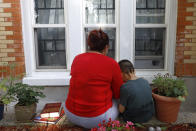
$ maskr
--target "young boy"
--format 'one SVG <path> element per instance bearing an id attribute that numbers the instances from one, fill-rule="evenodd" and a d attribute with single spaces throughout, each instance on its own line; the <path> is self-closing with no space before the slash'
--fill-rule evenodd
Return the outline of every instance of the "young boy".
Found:
<path id="1" fill-rule="evenodd" d="M 125 83 L 121 86 L 120 93 L 120 99 L 119 110 L 122 115 L 124 121 L 130 121 L 140 123 L 146 122 L 151 119 L 154 114 L 154 105 L 152 97 L 152 92 L 150 87 L 148 81 L 142 78 L 140 78 L 136 77 L 133 65 L 130 61 L 126 60 L 121 60 L 119 63 L 119 65 L 121 69 L 123 80 Z"/>

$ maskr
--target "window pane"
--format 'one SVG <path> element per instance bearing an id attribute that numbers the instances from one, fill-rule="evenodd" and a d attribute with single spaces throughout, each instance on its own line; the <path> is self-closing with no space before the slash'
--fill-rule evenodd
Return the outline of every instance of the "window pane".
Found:
<path id="1" fill-rule="evenodd" d="M 146 8 L 146 0 L 137 0 L 136 3 L 136 8 Z"/>
<path id="2" fill-rule="evenodd" d="M 37 14 L 36 19 L 36 23 L 39 24 L 63 24 L 64 22 L 64 0 L 35 0 L 35 6 L 36 16 Z"/>
<path id="3" fill-rule="evenodd" d="M 65 68 L 66 64 L 65 45 L 65 28 L 39 28 L 35 29 L 35 38 L 37 42 L 36 46 L 37 48 L 36 52 L 37 56 L 37 67 L 40 68 Z"/>
<path id="4" fill-rule="evenodd" d="M 164 68 L 164 60 L 165 34 L 165 28 L 136 28 L 135 35 L 135 67 L 138 69 L 160 69 Z"/>
<path id="5" fill-rule="evenodd" d="M 108 56 L 114 58 L 115 58 L 115 50 L 116 36 L 116 29 L 114 28 L 108 28 L 106 29 L 101 29 L 108 35 L 109 39 L 109 49 L 107 57 Z M 87 40 L 87 39 L 89 32 L 95 29 L 96 28 L 86 28 L 85 30 L 86 38 L 86 42 Z M 88 47 L 87 44 L 86 46 L 87 50 L 89 50 L 87 47 Z"/>
<path id="6" fill-rule="evenodd" d="M 85 10 L 86 24 L 115 24 L 115 0 L 85 0 Z"/>
<path id="7" fill-rule="evenodd" d="M 165 0 L 137 0 L 136 11 L 136 23 L 140 24 L 153 23 L 151 24 L 155 23 L 160 24 L 165 23 Z"/>

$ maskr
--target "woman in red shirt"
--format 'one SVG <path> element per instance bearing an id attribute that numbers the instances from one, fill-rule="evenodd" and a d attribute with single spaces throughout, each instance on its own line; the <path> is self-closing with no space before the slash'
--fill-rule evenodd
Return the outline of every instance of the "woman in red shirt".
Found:
<path id="1" fill-rule="evenodd" d="M 120 69 L 118 63 L 114 60 L 106 55 L 108 51 L 109 45 L 109 39 L 106 33 L 101 30 L 94 30 L 89 33 L 88 39 L 88 44 L 90 48 L 89 52 L 81 54 L 75 57 L 71 67 L 71 76 L 69 92 L 67 97 L 65 111 L 68 118 L 71 122 L 75 124 L 86 128 L 90 128 L 98 126 L 98 124 L 104 120 L 108 121 L 110 117 L 113 120 L 117 118 L 118 114 L 118 109 L 117 104 L 113 99 L 119 99 L 120 88 L 123 82 Z"/>

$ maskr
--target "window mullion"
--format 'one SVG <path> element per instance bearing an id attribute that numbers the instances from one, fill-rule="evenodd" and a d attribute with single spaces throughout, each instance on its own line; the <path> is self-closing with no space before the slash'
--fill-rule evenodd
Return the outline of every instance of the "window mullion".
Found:
<path id="1" fill-rule="evenodd" d="M 48 28 L 52 27 L 50 28 L 54 27 L 59 28 L 64 27 L 65 29 L 66 25 L 67 24 L 36 24 L 32 26 L 35 28 L 47 28 L 50 27 Z"/>
<path id="2" fill-rule="evenodd" d="M 135 26 L 134 24 L 135 28 L 167 28 L 169 26 L 166 24 L 135 24 Z"/>
<path id="3" fill-rule="evenodd" d="M 116 28 L 116 24 L 84 24 L 84 28 L 92 28 L 90 27 L 95 28 Z"/>

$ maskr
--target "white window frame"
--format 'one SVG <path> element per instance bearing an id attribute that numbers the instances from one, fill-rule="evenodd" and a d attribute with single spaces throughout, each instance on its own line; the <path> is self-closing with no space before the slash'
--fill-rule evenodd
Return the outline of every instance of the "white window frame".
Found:
<path id="1" fill-rule="evenodd" d="M 164 65 L 164 69 L 136 69 L 136 75 L 140 77 L 143 77 L 147 79 L 151 82 L 153 77 L 158 73 L 164 74 L 167 73 L 174 75 L 174 67 L 175 55 L 176 35 L 177 15 L 177 9 L 178 3 L 177 5 L 177 0 L 166 0 L 165 19 L 165 24 L 136 24 L 136 0 L 124 0 L 120 7 L 120 12 L 121 10 L 120 17 L 120 34 L 123 36 L 120 36 L 120 41 L 121 45 L 120 52 L 120 59 L 128 59 L 132 61 L 134 64 L 135 52 L 135 29 L 136 27 L 143 28 L 154 27 L 154 28 L 158 27 L 158 28 L 162 27 L 166 27 L 166 41 L 165 50 Z M 131 34 L 132 38 L 128 38 L 127 34 Z M 122 14 L 124 13 L 122 12 L 132 12 L 130 13 Z M 126 54 L 127 52 L 131 52 L 130 54 Z M 129 27 L 130 28 L 129 30 L 125 29 Z M 131 4 L 132 6 L 128 8 Z M 126 35 L 126 37 L 124 36 L 122 35 Z"/>
<path id="2" fill-rule="evenodd" d="M 21 0 L 22 19 L 23 39 L 25 59 L 26 75 L 23 80 L 23 82 L 32 85 L 59 86 L 69 85 L 71 64 L 75 56 L 81 53 L 85 52 L 86 48 L 84 33 L 84 28 L 88 26 L 92 27 L 93 25 L 84 25 L 84 9 L 83 0 L 65 0 L 64 2 L 66 25 L 66 47 L 67 65 L 67 69 L 53 69 L 37 70 L 36 67 L 35 55 L 34 40 L 33 34 L 34 32 L 34 26 L 32 21 L 34 10 L 31 5 L 33 0 Z M 115 10 L 117 14 L 115 17 L 116 21 L 115 25 L 116 29 L 116 51 L 115 56 L 117 61 L 124 59 L 128 59 L 134 62 L 134 29 L 136 6 L 136 0 L 116 0 L 119 4 L 115 4 L 116 8 Z M 165 58 L 166 60 L 165 65 L 165 69 L 161 70 L 136 70 L 136 74 L 145 78 L 151 81 L 153 76 L 158 73 L 169 73 L 174 74 L 175 47 L 176 43 L 177 4 L 177 0 L 167 0 L 166 11 L 167 16 L 165 18 L 169 21 L 166 24 L 168 28 L 167 34 L 166 54 Z M 97 27 L 104 26 L 105 25 L 100 25 Z"/>
<path id="3" fill-rule="evenodd" d="M 27 0 L 21 0 L 22 19 L 23 35 L 24 50 L 25 58 L 26 73 L 26 77 L 24 77 L 23 82 L 32 85 L 64 85 L 64 83 L 68 83 L 69 75 L 68 70 L 70 69 L 69 64 L 70 66 L 69 48 L 68 39 L 67 14 L 66 16 L 67 10 L 67 5 L 66 0 L 64 2 L 64 24 L 36 24 L 35 19 L 34 0 L 30 0 L 26 1 Z M 37 69 L 36 66 L 36 56 L 35 51 L 36 53 L 36 48 L 34 36 L 34 29 L 39 28 L 51 28 L 49 27 L 54 27 L 61 28 L 59 27 L 65 28 L 65 41 L 66 47 L 65 45 L 66 55 L 66 69 Z"/>
<path id="4" fill-rule="evenodd" d="M 167 51 L 168 51 L 167 49 L 169 41 L 168 40 L 168 34 L 169 34 L 168 30 L 168 26 L 169 18 L 168 20 L 169 14 L 169 8 L 168 10 L 169 5 L 169 1 L 168 0 L 164 0 L 166 1 L 165 8 L 165 19 L 163 24 L 147 24 L 149 23 L 145 24 L 137 24 L 136 21 L 136 0 L 134 0 L 134 15 L 135 13 L 134 20 L 134 43 L 133 41 L 134 45 L 134 51 L 133 49 L 134 55 L 133 53 L 134 58 L 133 63 L 135 62 L 135 56 L 136 58 L 135 53 L 135 32 L 136 28 L 143 28 L 141 29 L 148 28 L 165 28 L 165 38 L 164 53 L 163 52 L 164 58 L 164 68 L 162 69 L 135 69 L 138 71 L 167 71 Z"/>

